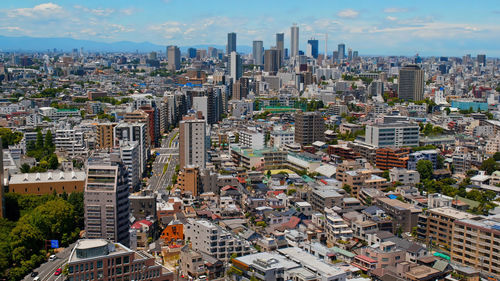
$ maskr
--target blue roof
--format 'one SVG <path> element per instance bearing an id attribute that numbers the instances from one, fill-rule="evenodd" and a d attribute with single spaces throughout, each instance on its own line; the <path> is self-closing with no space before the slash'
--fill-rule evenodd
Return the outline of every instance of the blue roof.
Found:
<path id="1" fill-rule="evenodd" d="M 391 195 L 387 195 L 388 198 L 393 199 L 397 199 L 397 196 L 393 194 L 389 194 Z"/>

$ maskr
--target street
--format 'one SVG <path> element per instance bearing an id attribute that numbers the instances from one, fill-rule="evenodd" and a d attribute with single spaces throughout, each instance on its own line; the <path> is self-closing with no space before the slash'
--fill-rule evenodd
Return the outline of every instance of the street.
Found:
<path id="1" fill-rule="evenodd" d="M 39 279 L 40 281 L 53 280 L 51 281 L 58 280 L 62 280 L 63 274 L 56 276 L 54 274 L 57 269 L 60 268 L 64 269 L 64 265 L 66 264 L 71 253 L 76 243 L 73 243 L 60 252 L 56 254 L 57 259 L 53 261 L 48 261 L 42 264 L 36 269 L 34 271 L 38 272 Z M 27 281 L 32 280 L 35 278 L 30 276 L 31 272 L 22 280 Z"/>
<path id="2" fill-rule="evenodd" d="M 166 189 L 171 183 L 172 176 L 175 172 L 175 168 L 178 163 L 178 129 L 174 129 L 173 131 L 169 133 L 167 137 L 162 140 L 162 144 L 160 148 L 155 152 L 158 154 L 153 164 L 152 170 L 153 174 L 149 180 L 148 185 L 148 189 L 164 194 L 167 193 Z M 166 171 L 165 169 L 165 165 L 167 165 Z"/>

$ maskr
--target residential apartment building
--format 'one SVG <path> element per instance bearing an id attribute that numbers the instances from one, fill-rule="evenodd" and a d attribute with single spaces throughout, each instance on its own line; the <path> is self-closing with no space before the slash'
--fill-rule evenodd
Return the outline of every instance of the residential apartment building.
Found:
<path id="1" fill-rule="evenodd" d="M 433 149 L 429 150 L 424 150 L 416 152 L 409 154 L 407 168 L 411 170 L 416 170 L 416 168 L 418 161 L 423 160 L 427 160 L 432 162 L 434 170 L 435 169 L 437 168 L 437 160 L 439 152 L 439 150 Z"/>
<path id="2" fill-rule="evenodd" d="M 384 170 L 388 170 L 395 167 L 400 168 L 407 168 L 408 157 L 410 153 L 410 148 L 397 148 L 383 147 L 385 148 L 380 148 L 376 150 L 376 164 L 377 168 Z"/>
<path id="3" fill-rule="evenodd" d="M 324 141 L 325 139 L 324 133 L 325 129 L 325 122 L 322 116 L 319 112 L 300 112 L 295 115 L 295 142 L 299 143 L 303 145 L 311 144 L 316 141 Z"/>
<path id="4" fill-rule="evenodd" d="M 268 145 L 278 148 L 282 147 L 288 144 L 292 144 L 295 142 L 294 137 L 294 132 L 288 131 L 272 131 L 270 134 L 270 144 Z"/>
<path id="5" fill-rule="evenodd" d="M 97 148 L 103 149 L 104 148 L 110 148 L 114 147 L 115 144 L 114 139 L 114 127 L 118 124 L 114 123 L 98 123 L 100 124 L 96 124 L 97 132 Z"/>
<path id="6" fill-rule="evenodd" d="M 102 239 L 80 239 L 76 244 L 68 259 L 66 277 L 68 281 L 89 280 L 102 280 L 106 281 L 119 280 L 141 280 L 164 281 L 172 281 L 175 274 L 156 262 L 153 256 L 145 252 L 132 250 L 120 243 L 112 242 Z"/>
<path id="7" fill-rule="evenodd" d="M 419 127 L 417 124 L 405 123 L 390 123 L 388 124 L 367 125 L 366 128 L 365 138 L 365 142 L 376 147 L 398 147 L 419 146 Z"/>
<path id="8" fill-rule="evenodd" d="M 404 185 L 415 185 L 420 182 L 420 175 L 417 171 L 413 170 L 409 170 L 404 168 L 393 168 L 389 170 L 390 183 L 391 182 L 399 182 L 403 184 Z"/>
<path id="9" fill-rule="evenodd" d="M 404 262 L 406 258 L 406 251 L 398 247 L 394 242 L 391 241 L 381 242 L 381 243 L 366 247 L 362 248 L 361 251 L 362 255 L 364 255 L 376 261 L 376 268 L 385 268 L 389 266 L 395 266 L 399 263 Z"/>
<path id="10" fill-rule="evenodd" d="M 410 204 L 402 202 L 396 199 L 392 199 L 385 197 L 379 197 L 375 199 L 374 204 L 378 206 L 386 212 L 393 219 L 394 233 L 400 228 L 404 232 L 411 232 L 413 228 L 417 226 L 418 218 L 422 211 L 421 209 L 414 206 Z"/>
<path id="11" fill-rule="evenodd" d="M 139 147 L 139 169 L 140 175 L 144 175 L 143 174 L 146 168 L 146 164 L 149 157 L 149 147 L 147 141 L 147 124 L 143 123 L 128 123 L 124 122 L 119 124 L 114 127 L 114 138 L 113 136 L 115 142 L 114 147 L 119 145 L 119 141 L 137 142 Z"/>
<path id="12" fill-rule="evenodd" d="M 464 219 L 462 220 L 455 220 L 452 233 L 451 255 L 451 261 L 475 268 L 486 275 L 500 280 L 500 221 L 497 219 L 484 219 L 480 220 L 470 219 Z"/>
<path id="13" fill-rule="evenodd" d="M 373 169 L 363 168 L 365 166 L 354 160 L 349 160 L 339 164 L 337 168 L 336 179 L 341 182 L 343 186 L 346 185 L 350 186 L 351 190 L 351 195 L 359 199 L 359 191 L 363 188 L 373 188 L 379 190 L 385 189 L 389 186 L 389 182 L 386 179 L 379 176 L 384 172 L 378 169 Z"/>
<path id="14" fill-rule="evenodd" d="M 120 141 L 120 146 L 116 149 L 119 150 L 121 160 L 126 167 L 127 171 L 127 178 L 128 186 L 130 191 L 137 191 L 140 187 L 141 183 L 140 162 L 141 158 L 140 157 L 140 147 L 138 142 Z"/>
<path id="15" fill-rule="evenodd" d="M 54 144 L 59 151 L 67 153 L 67 155 L 71 157 L 80 156 L 85 156 L 89 153 L 85 146 L 84 136 L 84 132 L 80 130 L 74 129 L 65 129 L 63 130 L 56 130 L 54 140 Z"/>
<path id="16" fill-rule="evenodd" d="M 202 116 L 191 115 L 183 118 L 179 125 L 179 146 L 180 168 L 182 169 L 190 164 L 201 168 L 205 168 L 206 156 L 206 121 L 200 118 Z"/>
<path id="17" fill-rule="evenodd" d="M 192 248 L 211 255 L 216 258 L 224 261 L 228 261 L 234 252 L 237 256 L 243 256 L 255 252 L 255 250 L 248 241 L 234 237 L 232 234 L 211 222 L 203 220 L 191 220 L 184 228 L 185 240 L 191 241 Z"/>
<path id="18" fill-rule="evenodd" d="M 86 237 L 92 239 L 99 238 L 106 239 L 126 245 L 129 245 L 129 194 L 127 174 L 127 169 L 116 154 L 101 155 L 97 155 L 90 159 L 88 164 L 84 198 L 85 222 Z"/>
<path id="19" fill-rule="evenodd" d="M 251 130 L 249 129 L 247 130 L 243 130 L 239 131 L 239 143 L 242 147 L 246 147 L 254 149 L 263 149 L 265 145 L 265 138 L 264 134 L 255 130 Z"/>
<path id="20" fill-rule="evenodd" d="M 441 248 L 448 253 L 451 249 L 454 220 L 471 219 L 478 219 L 479 216 L 470 213 L 459 211 L 451 207 L 441 207 L 427 210 L 427 213 L 419 215 L 418 228 L 417 230 L 420 237 L 424 237 L 425 241 L 430 244 L 431 243 Z"/>

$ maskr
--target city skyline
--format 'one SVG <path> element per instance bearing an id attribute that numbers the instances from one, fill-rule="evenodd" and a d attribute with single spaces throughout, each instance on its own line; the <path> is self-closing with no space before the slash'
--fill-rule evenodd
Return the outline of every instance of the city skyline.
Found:
<path id="1" fill-rule="evenodd" d="M 497 18 L 500 10 L 487 9 L 495 6 L 495 1 L 484 1 L 476 5 L 463 1 L 457 1 L 450 5 L 450 1 L 435 2 L 403 3 L 399 1 L 385 1 L 374 6 L 371 1 L 357 1 L 353 3 L 342 1 L 333 5 L 327 1 L 316 1 L 310 5 L 297 1 L 252 2 L 252 5 L 232 4 L 226 1 L 197 5 L 195 1 L 162 0 L 148 2 L 148 7 L 136 1 L 86 1 L 83 5 L 75 1 L 3 1 L 0 7 L 0 35 L 16 37 L 21 36 L 59 38 L 68 38 L 106 42 L 128 41 L 139 42 L 149 42 L 159 45 L 191 46 L 196 45 L 226 45 L 227 33 L 234 32 L 238 35 L 238 46 L 252 46 L 253 41 L 262 40 L 266 49 L 275 45 L 275 33 L 285 33 L 285 47 L 290 47 L 290 27 L 297 22 L 299 29 L 299 50 L 306 51 L 306 40 L 313 38 L 320 40 L 319 53 L 324 53 L 324 34 L 328 33 L 329 55 L 340 42 L 367 55 L 413 55 L 418 52 L 421 56 L 442 55 L 460 56 L 467 53 L 485 53 L 490 57 L 500 56 L 497 46 L 500 42 L 497 35 L 500 31 L 500 25 Z M 317 7 L 331 7 L 324 10 Z"/>

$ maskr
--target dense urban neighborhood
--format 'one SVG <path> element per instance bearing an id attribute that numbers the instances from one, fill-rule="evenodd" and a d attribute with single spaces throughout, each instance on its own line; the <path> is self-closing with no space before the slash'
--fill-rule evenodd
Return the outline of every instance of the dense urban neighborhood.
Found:
<path id="1" fill-rule="evenodd" d="M 0 280 L 104 280 L 121 281 L 144 280 L 176 280 L 355 281 L 500 280 L 500 60 L 480 53 L 438 57 L 366 56 L 342 43 L 328 53 L 315 38 L 308 40 L 306 50 L 299 49 L 299 26 L 294 24 L 286 35 L 291 47 L 284 47 L 285 33 L 277 33 L 270 49 L 264 49 L 263 41 L 253 41 L 252 53 L 237 52 L 237 33 L 227 33 L 227 48 L 181 48 L 172 45 L 159 52 L 95 52 L 77 46 L 72 50 L 57 49 L 34 52 L 0 52 L 0 122 L 1 156 Z"/>

